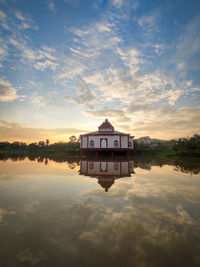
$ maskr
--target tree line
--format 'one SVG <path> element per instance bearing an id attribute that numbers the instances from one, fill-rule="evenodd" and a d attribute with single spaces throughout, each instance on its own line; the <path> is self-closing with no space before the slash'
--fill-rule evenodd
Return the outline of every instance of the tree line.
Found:
<path id="1" fill-rule="evenodd" d="M 69 141 L 67 142 L 58 142 L 51 144 L 49 139 L 47 139 L 44 141 L 35 142 L 28 144 L 27 144 L 24 142 L 13 142 L 11 143 L 6 141 L 4 142 L 0 142 L 0 150 L 5 152 L 7 151 L 15 153 L 37 152 L 41 151 L 46 152 L 52 152 L 56 151 L 59 152 L 63 152 L 68 150 L 72 151 L 71 150 L 75 151 L 80 149 L 80 139 L 73 135 L 69 137 Z"/>
<path id="2" fill-rule="evenodd" d="M 200 156 L 200 136 L 199 134 L 195 134 L 191 137 L 174 139 L 167 141 L 162 140 L 164 141 L 153 142 L 149 144 L 147 144 L 140 142 L 134 141 L 134 151 L 137 155 L 138 154 L 145 152 L 154 152 L 152 153 L 165 152 L 170 151 L 171 155 L 184 156 Z"/>
<path id="3" fill-rule="evenodd" d="M 44 141 L 34 142 L 30 144 L 27 144 L 23 142 L 15 142 L 11 143 L 7 142 L 0 142 L 0 151 L 3 152 L 23 154 L 28 153 L 47 153 L 45 154 L 58 153 L 63 154 L 69 152 L 78 153 L 80 150 L 80 139 L 73 135 L 69 137 L 69 142 L 58 142 L 51 144 L 49 138 Z M 139 143 L 135 139 L 134 144 L 134 149 L 133 153 L 138 154 L 151 152 L 156 153 L 160 151 L 165 153 L 165 151 L 171 151 L 172 155 L 178 154 L 176 155 L 182 156 L 186 155 L 191 156 L 195 154 L 196 156 L 200 156 L 200 135 L 195 133 L 192 137 L 184 138 L 180 138 L 167 141 L 163 141 L 153 142 L 150 144 Z"/>

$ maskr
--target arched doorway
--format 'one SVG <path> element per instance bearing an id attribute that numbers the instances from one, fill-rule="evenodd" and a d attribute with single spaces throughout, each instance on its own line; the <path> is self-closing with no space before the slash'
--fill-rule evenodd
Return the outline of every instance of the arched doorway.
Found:
<path id="1" fill-rule="evenodd" d="M 107 139 L 101 139 L 101 140 L 100 144 L 101 142 L 101 148 L 106 148 L 107 146 Z"/>

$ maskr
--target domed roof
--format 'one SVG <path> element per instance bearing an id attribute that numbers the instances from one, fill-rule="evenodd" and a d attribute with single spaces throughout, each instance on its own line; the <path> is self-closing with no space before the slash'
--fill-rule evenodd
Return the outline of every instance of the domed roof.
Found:
<path id="1" fill-rule="evenodd" d="M 105 119 L 105 121 L 98 127 L 99 129 L 99 131 L 106 130 L 114 131 L 114 127 L 112 125 L 108 120 L 109 119 Z"/>

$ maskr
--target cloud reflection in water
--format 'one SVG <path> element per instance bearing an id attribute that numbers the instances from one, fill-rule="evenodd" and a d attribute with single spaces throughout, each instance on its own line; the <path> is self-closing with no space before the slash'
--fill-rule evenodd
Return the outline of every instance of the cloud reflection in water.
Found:
<path id="1" fill-rule="evenodd" d="M 77 168 L 70 169 L 68 164 L 51 162 L 46 165 L 41 162 L 29 161 L 14 162 L 10 161 L 0 163 L 1 172 L 5 179 L 0 179 L 0 209 L 9 212 L 3 215 L 3 223 L 0 227 L 0 257 L 2 266 L 111 266 L 198 266 L 200 262 L 200 221 L 199 194 L 200 176 L 175 171 L 173 166 L 165 165 L 151 164 L 151 170 L 146 169 L 144 162 L 140 163 L 138 158 L 134 163 L 135 175 L 133 169 L 122 178 L 118 177 L 118 170 L 113 161 L 107 167 L 108 172 L 110 166 L 115 169 L 114 182 L 108 192 L 104 191 L 97 182 L 100 178 L 96 173 L 94 178 L 87 176 L 78 175 Z M 104 168 L 104 179 L 108 173 Z M 43 189 L 33 191 L 33 187 Z M 139 165 L 145 168 L 138 168 Z M 5 174 L 10 178 L 6 179 Z M 16 168 L 16 177 L 14 172 Z"/>

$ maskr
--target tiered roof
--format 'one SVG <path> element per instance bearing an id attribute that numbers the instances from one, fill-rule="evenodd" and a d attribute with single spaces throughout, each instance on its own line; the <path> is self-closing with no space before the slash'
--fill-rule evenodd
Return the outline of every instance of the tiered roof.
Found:
<path id="1" fill-rule="evenodd" d="M 98 182 L 105 190 L 106 193 L 110 187 L 114 184 L 114 179 L 110 179 L 106 178 L 108 179 L 102 178 L 101 177 L 98 181 Z"/>
<path id="2" fill-rule="evenodd" d="M 112 125 L 108 120 L 107 118 L 98 128 L 99 129 L 98 131 L 90 132 L 86 134 L 81 135 L 83 136 L 88 135 L 119 135 L 130 136 L 130 134 L 122 133 L 124 132 L 115 131 L 113 126 Z"/>
<path id="3" fill-rule="evenodd" d="M 98 127 L 99 129 L 99 131 L 103 131 L 105 128 L 107 130 L 114 131 L 114 127 L 112 125 L 108 120 L 109 119 L 105 119 L 105 121 Z"/>

